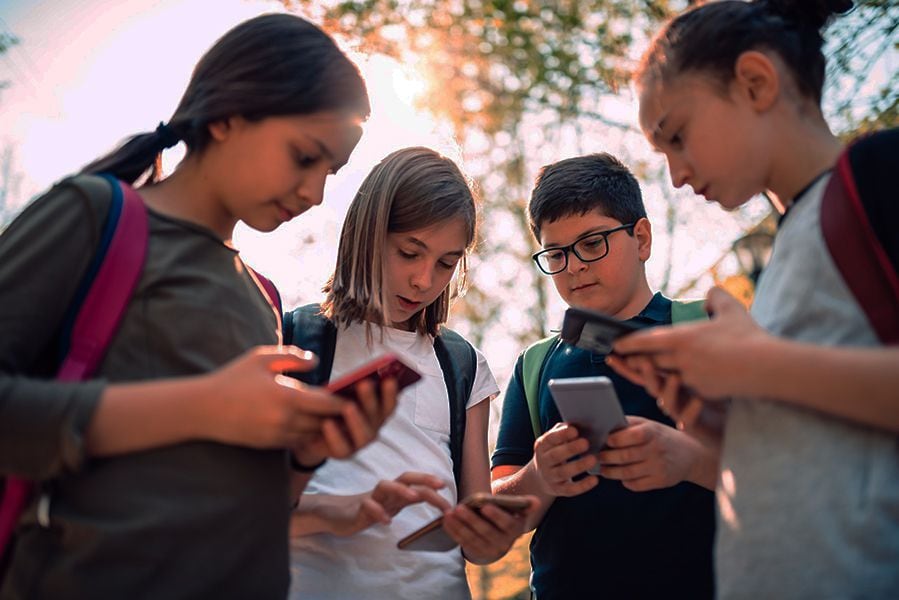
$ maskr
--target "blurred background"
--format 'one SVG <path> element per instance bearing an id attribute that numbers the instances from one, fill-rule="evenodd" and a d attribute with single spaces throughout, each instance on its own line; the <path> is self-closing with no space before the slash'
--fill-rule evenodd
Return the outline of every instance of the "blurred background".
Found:
<path id="1" fill-rule="evenodd" d="M 483 350 L 503 388 L 520 350 L 558 326 L 564 308 L 547 278 L 538 274 L 529 258 L 536 246 L 527 227 L 525 206 L 539 167 L 575 155 L 600 151 L 613 152 L 639 176 L 654 235 L 653 255 L 647 266 L 650 285 L 672 297 L 702 297 L 711 285 L 722 285 L 749 304 L 754 280 L 769 254 L 775 221 L 766 198 L 758 197 L 731 215 L 672 185 L 662 156 L 651 152 L 637 127 L 635 98 L 628 78 L 650 37 L 662 21 L 692 4 L 677 0 L 510 1 L 410 0 L 314 1 L 216 0 L 0 0 L 0 230 L 37 194 L 134 133 L 152 130 L 173 112 L 197 59 L 221 34 L 240 21 L 264 12 L 291 11 L 304 15 L 331 32 L 360 67 L 368 83 L 374 109 L 361 142 L 348 165 L 328 181 L 323 205 L 266 236 L 240 227 L 234 239 L 246 260 L 278 284 L 288 308 L 322 299 L 320 289 L 334 265 L 337 239 L 345 210 L 362 179 L 378 160 L 397 148 L 413 145 L 431 146 L 456 160 L 473 179 L 482 201 L 482 221 L 469 292 L 455 304 L 450 324 Z M 835 21 L 827 33 L 828 81 L 824 95 L 824 113 L 834 130 L 847 139 L 867 130 L 899 125 L 899 5 L 893 0 L 862 0 L 851 13 Z M 470 570 L 475 598 L 527 598 L 528 557 L 525 537 L 504 561 Z M 184 153 L 178 146 L 163 156 L 170 172 Z M 502 397 L 493 402 L 493 424 L 497 421 Z"/>

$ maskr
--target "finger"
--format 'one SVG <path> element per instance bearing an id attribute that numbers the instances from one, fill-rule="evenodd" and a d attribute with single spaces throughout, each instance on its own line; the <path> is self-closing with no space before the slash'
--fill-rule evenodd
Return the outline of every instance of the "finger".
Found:
<path id="1" fill-rule="evenodd" d="M 386 525 L 390 524 L 391 520 L 391 514 L 389 514 L 381 504 L 371 498 L 364 498 L 360 505 L 360 512 L 368 522 L 379 523 Z"/>
<path id="2" fill-rule="evenodd" d="M 435 507 L 444 513 L 452 509 L 451 504 L 442 496 L 432 489 L 427 487 L 416 487 L 415 490 L 419 498 L 418 502 L 423 502 Z"/>
<path id="3" fill-rule="evenodd" d="M 605 478 L 623 481 L 635 480 L 639 478 L 648 476 L 650 467 L 646 462 L 633 463 L 635 464 L 617 466 L 613 465 L 603 465 L 600 470 L 600 475 Z"/>
<path id="4" fill-rule="evenodd" d="M 672 375 L 666 378 L 661 394 L 657 398 L 657 403 L 661 410 L 675 421 L 679 420 L 681 408 L 681 394 L 680 377 L 676 375 Z"/>
<path id="5" fill-rule="evenodd" d="M 395 480 L 406 485 L 415 485 L 426 486 L 436 490 L 445 487 L 445 482 L 439 478 L 431 474 L 416 472 L 405 472 Z"/>
<path id="6" fill-rule="evenodd" d="M 664 382 L 664 378 L 656 368 L 651 357 L 642 355 L 634 355 L 627 358 L 627 363 L 640 373 L 644 381 L 644 387 L 650 395 L 655 396 L 659 394 Z"/>
<path id="7" fill-rule="evenodd" d="M 577 439 L 541 452 L 537 459 L 541 466 L 548 469 L 555 468 L 566 463 L 576 456 L 586 453 L 589 449 L 589 441 L 585 438 L 577 438 Z"/>
<path id="8" fill-rule="evenodd" d="M 601 451 L 598 455 L 598 461 L 601 466 L 610 466 L 625 465 L 632 464 L 646 459 L 644 453 L 634 448 L 624 448 L 626 449 L 606 450 Z"/>
<path id="9" fill-rule="evenodd" d="M 514 530 L 521 519 L 498 507 L 490 504 L 487 504 L 477 511 L 474 511 L 481 521 L 485 522 L 487 526 L 483 532 L 485 536 L 489 536 L 492 529 L 499 530 L 508 534 Z"/>
<path id="10" fill-rule="evenodd" d="M 596 455 L 588 454 L 550 470 L 548 480 L 560 484 L 570 481 L 576 476 L 588 471 L 598 464 L 598 459 Z"/>
<path id="11" fill-rule="evenodd" d="M 308 371 L 314 368 L 318 363 L 318 357 L 312 352 L 301 349 L 295 346 L 288 345 L 286 346 L 261 346 L 254 349 L 254 353 L 266 369 L 273 373 L 279 373 L 287 371 Z"/>
<path id="12" fill-rule="evenodd" d="M 329 456 L 336 458 L 344 458 L 350 456 L 355 450 L 354 446 L 345 433 L 344 427 L 335 419 L 327 419 L 322 422 L 321 429 L 321 436 L 327 448 Z"/>
<path id="13" fill-rule="evenodd" d="M 368 379 L 364 379 L 355 385 L 355 395 L 359 407 L 363 415 L 367 421 L 375 426 L 379 425 L 380 414 L 378 394 L 372 381 Z"/>
<path id="14" fill-rule="evenodd" d="M 627 360 L 613 353 L 606 355 L 606 363 L 619 374 L 635 384 L 641 386 L 646 386 L 642 372 L 632 367 Z"/>
<path id="15" fill-rule="evenodd" d="M 630 491 L 639 492 L 649 491 L 666 487 L 668 487 L 652 476 L 646 476 L 633 479 L 622 481 L 623 486 Z"/>
<path id="16" fill-rule="evenodd" d="M 727 315 L 746 313 L 747 312 L 744 305 L 722 288 L 718 287 L 714 287 L 709 292 L 704 306 L 707 313 L 716 318 Z"/>
<path id="17" fill-rule="evenodd" d="M 378 405 L 380 412 L 378 419 L 378 427 L 382 424 L 392 415 L 396 408 L 398 401 L 398 382 L 393 378 L 389 378 L 381 382 L 380 389 L 380 396 Z"/>
<path id="18" fill-rule="evenodd" d="M 638 421 L 631 421 L 628 427 L 613 432 L 607 437 L 606 444 L 612 448 L 621 448 L 644 445 L 650 440 L 652 433 L 649 423 Z"/>
<path id="19" fill-rule="evenodd" d="M 682 430 L 694 426 L 702 411 L 704 402 L 694 396 L 689 398 L 685 407 L 681 414 L 680 422 L 678 424 L 678 428 Z"/>
<path id="20" fill-rule="evenodd" d="M 613 351 L 619 355 L 642 354 L 654 354 L 671 352 L 682 337 L 690 331 L 693 325 L 680 325 L 676 327 L 668 326 L 661 326 L 643 330 L 618 338 L 613 345 Z"/>
<path id="21" fill-rule="evenodd" d="M 419 501 L 420 495 L 413 489 L 405 484 L 390 480 L 382 480 L 376 486 L 371 494 L 372 498 L 383 505 L 389 505 L 393 514 L 404 506 Z"/>
<path id="22" fill-rule="evenodd" d="M 377 431 L 371 427 L 362 413 L 362 409 L 354 402 L 347 402 L 343 408 L 342 413 L 345 428 L 351 442 L 354 450 L 358 450 L 372 441 L 377 436 Z"/>
<path id="23" fill-rule="evenodd" d="M 284 388 L 292 401 L 294 410 L 303 413 L 322 416 L 336 416 L 340 414 L 343 407 L 348 401 L 332 394 L 322 388 L 311 386 L 304 386 L 294 379 L 283 375 L 275 375 L 275 381 Z"/>
<path id="24" fill-rule="evenodd" d="M 577 481 L 572 481 L 559 485 L 558 488 L 557 495 L 571 497 L 582 494 L 588 491 L 598 485 L 599 479 L 596 475 L 588 475 L 588 476 Z"/>

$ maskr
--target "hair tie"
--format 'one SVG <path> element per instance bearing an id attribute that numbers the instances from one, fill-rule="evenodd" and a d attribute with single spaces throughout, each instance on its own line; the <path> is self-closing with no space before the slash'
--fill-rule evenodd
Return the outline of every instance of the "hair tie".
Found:
<path id="1" fill-rule="evenodd" d="M 161 149 L 166 149 L 175 146 L 180 140 L 179 136 L 170 125 L 160 122 L 155 131 L 160 141 Z"/>

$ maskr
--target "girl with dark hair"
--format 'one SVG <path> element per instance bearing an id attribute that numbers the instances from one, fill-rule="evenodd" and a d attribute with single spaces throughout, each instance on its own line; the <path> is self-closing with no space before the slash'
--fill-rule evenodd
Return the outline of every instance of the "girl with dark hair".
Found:
<path id="1" fill-rule="evenodd" d="M 284 598 L 288 588 L 287 538 L 291 483 L 298 490 L 310 476 L 308 468 L 328 456 L 346 456 L 371 440 L 395 403 L 395 382 L 384 383 L 380 400 L 370 385 L 360 390 L 362 408 L 278 374 L 311 368 L 315 357 L 280 345 L 279 319 L 258 281 L 230 242 L 237 221 L 265 232 L 321 203 L 325 178 L 345 163 L 358 141 L 369 107 L 365 85 L 356 68 L 321 29 L 293 15 L 277 14 L 250 19 L 228 32 L 200 60 L 175 114 L 153 132 L 139 135 L 34 201 L 0 239 L 0 474 L 38 481 L 39 490 L 17 522 L 0 598 L 232 597 Z M 123 317 L 93 380 L 76 383 L 53 381 L 65 317 L 86 274 L 113 206 L 109 180 L 98 172 L 121 180 L 113 188 L 147 179 L 137 191 L 149 214 L 146 261 Z M 188 154 L 172 175 L 162 180 L 155 164 L 160 151 L 182 140 Z M 291 482 L 288 462 L 302 472 Z"/>
<path id="2" fill-rule="evenodd" d="M 723 1 L 706 4 L 674 19 L 655 37 L 637 75 L 641 127 L 653 146 L 666 156 L 674 186 L 690 185 L 696 193 L 731 210 L 766 190 L 782 213 L 772 257 L 758 284 L 750 316 L 733 298 L 717 288 L 709 294 L 706 307 L 713 316 L 709 322 L 635 334 L 619 341 L 609 362 L 623 374 L 644 385 L 683 426 L 720 449 L 716 554 L 717 594 L 723 598 L 896 598 L 899 594 L 899 465 L 897 460 L 899 352 L 880 326 L 883 313 L 899 319 L 895 304 L 882 303 L 873 319 L 865 298 L 853 285 L 857 274 L 844 268 L 839 255 L 863 246 L 877 249 L 884 280 L 899 281 L 899 238 L 895 191 L 887 187 L 899 167 L 899 130 L 885 131 L 856 142 L 846 150 L 824 120 L 820 106 L 825 70 L 821 32 L 832 16 L 852 7 L 849 0 L 765 0 L 758 2 Z M 832 219 L 835 197 L 856 194 L 855 217 Z M 850 170 L 871 175 L 858 189 L 845 192 Z M 854 218 L 870 225 L 859 241 L 846 235 Z M 833 226 L 849 241 L 840 247 L 831 246 Z M 872 270 L 861 276 L 875 284 L 881 276 Z"/>
<path id="3" fill-rule="evenodd" d="M 487 447 L 487 430 L 490 400 L 499 392 L 484 356 L 457 334 L 445 328 L 451 300 L 465 280 L 467 256 L 476 239 L 476 204 L 466 178 L 451 160 L 427 148 L 414 147 L 395 151 L 380 162 L 366 177 L 348 210 L 340 240 L 335 271 L 326 285 L 325 304 L 300 307 L 284 321 L 296 323 L 296 334 L 319 346 L 331 345 L 320 354 L 333 357 L 330 379 L 334 379 L 381 353 L 395 353 L 422 374 L 422 380 L 400 394 L 397 411 L 385 425 L 377 441 L 349 459 L 328 462 L 312 479 L 292 519 L 292 598 L 469 598 L 464 558 L 481 565 L 501 558 L 524 529 L 524 517 L 532 511 L 537 500 L 531 497 L 531 507 L 516 517 L 492 505 L 477 512 L 455 502 L 473 493 L 490 493 Z M 441 552 L 398 550 L 397 540 L 442 514 L 444 531 L 462 547 Z M 441 350 L 453 342 L 472 357 L 467 363 L 448 361 L 469 385 L 459 400 L 463 385 L 448 385 Z M 310 319 L 309 314 L 330 323 L 336 334 L 328 340 L 308 340 Z M 461 427 L 455 427 L 454 406 L 464 413 Z M 459 451 L 453 450 L 455 430 L 463 431 Z"/>

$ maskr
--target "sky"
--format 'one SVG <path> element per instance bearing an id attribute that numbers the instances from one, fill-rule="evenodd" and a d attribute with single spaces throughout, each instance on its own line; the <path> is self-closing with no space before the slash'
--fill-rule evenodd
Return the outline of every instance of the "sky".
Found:
<path id="1" fill-rule="evenodd" d="M 15 170 L 23 177 L 14 201 L 21 204 L 134 133 L 151 130 L 171 115 L 188 81 L 194 64 L 219 36 L 239 22 L 262 13 L 283 10 L 279 2 L 259 0 L 69 0 L 0 0 L 0 30 L 13 33 L 21 42 L 0 57 L 0 81 L 10 81 L 10 86 L 0 92 L 0 149 L 12 148 Z M 336 241 L 344 212 L 361 180 L 379 159 L 401 146 L 428 145 L 461 162 L 462 157 L 446 128 L 410 106 L 417 88 L 398 63 L 384 57 L 353 55 L 369 85 L 373 109 L 362 139 L 347 166 L 328 181 L 324 203 L 271 234 L 259 234 L 241 226 L 235 233 L 235 243 L 250 264 L 273 279 L 283 292 L 287 307 L 316 300 L 336 258 Z M 184 153 L 181 146 L 164 154 L 164 166 L 170 172 Z M 284 256 L 302 255 L 302 268 Z"/>

